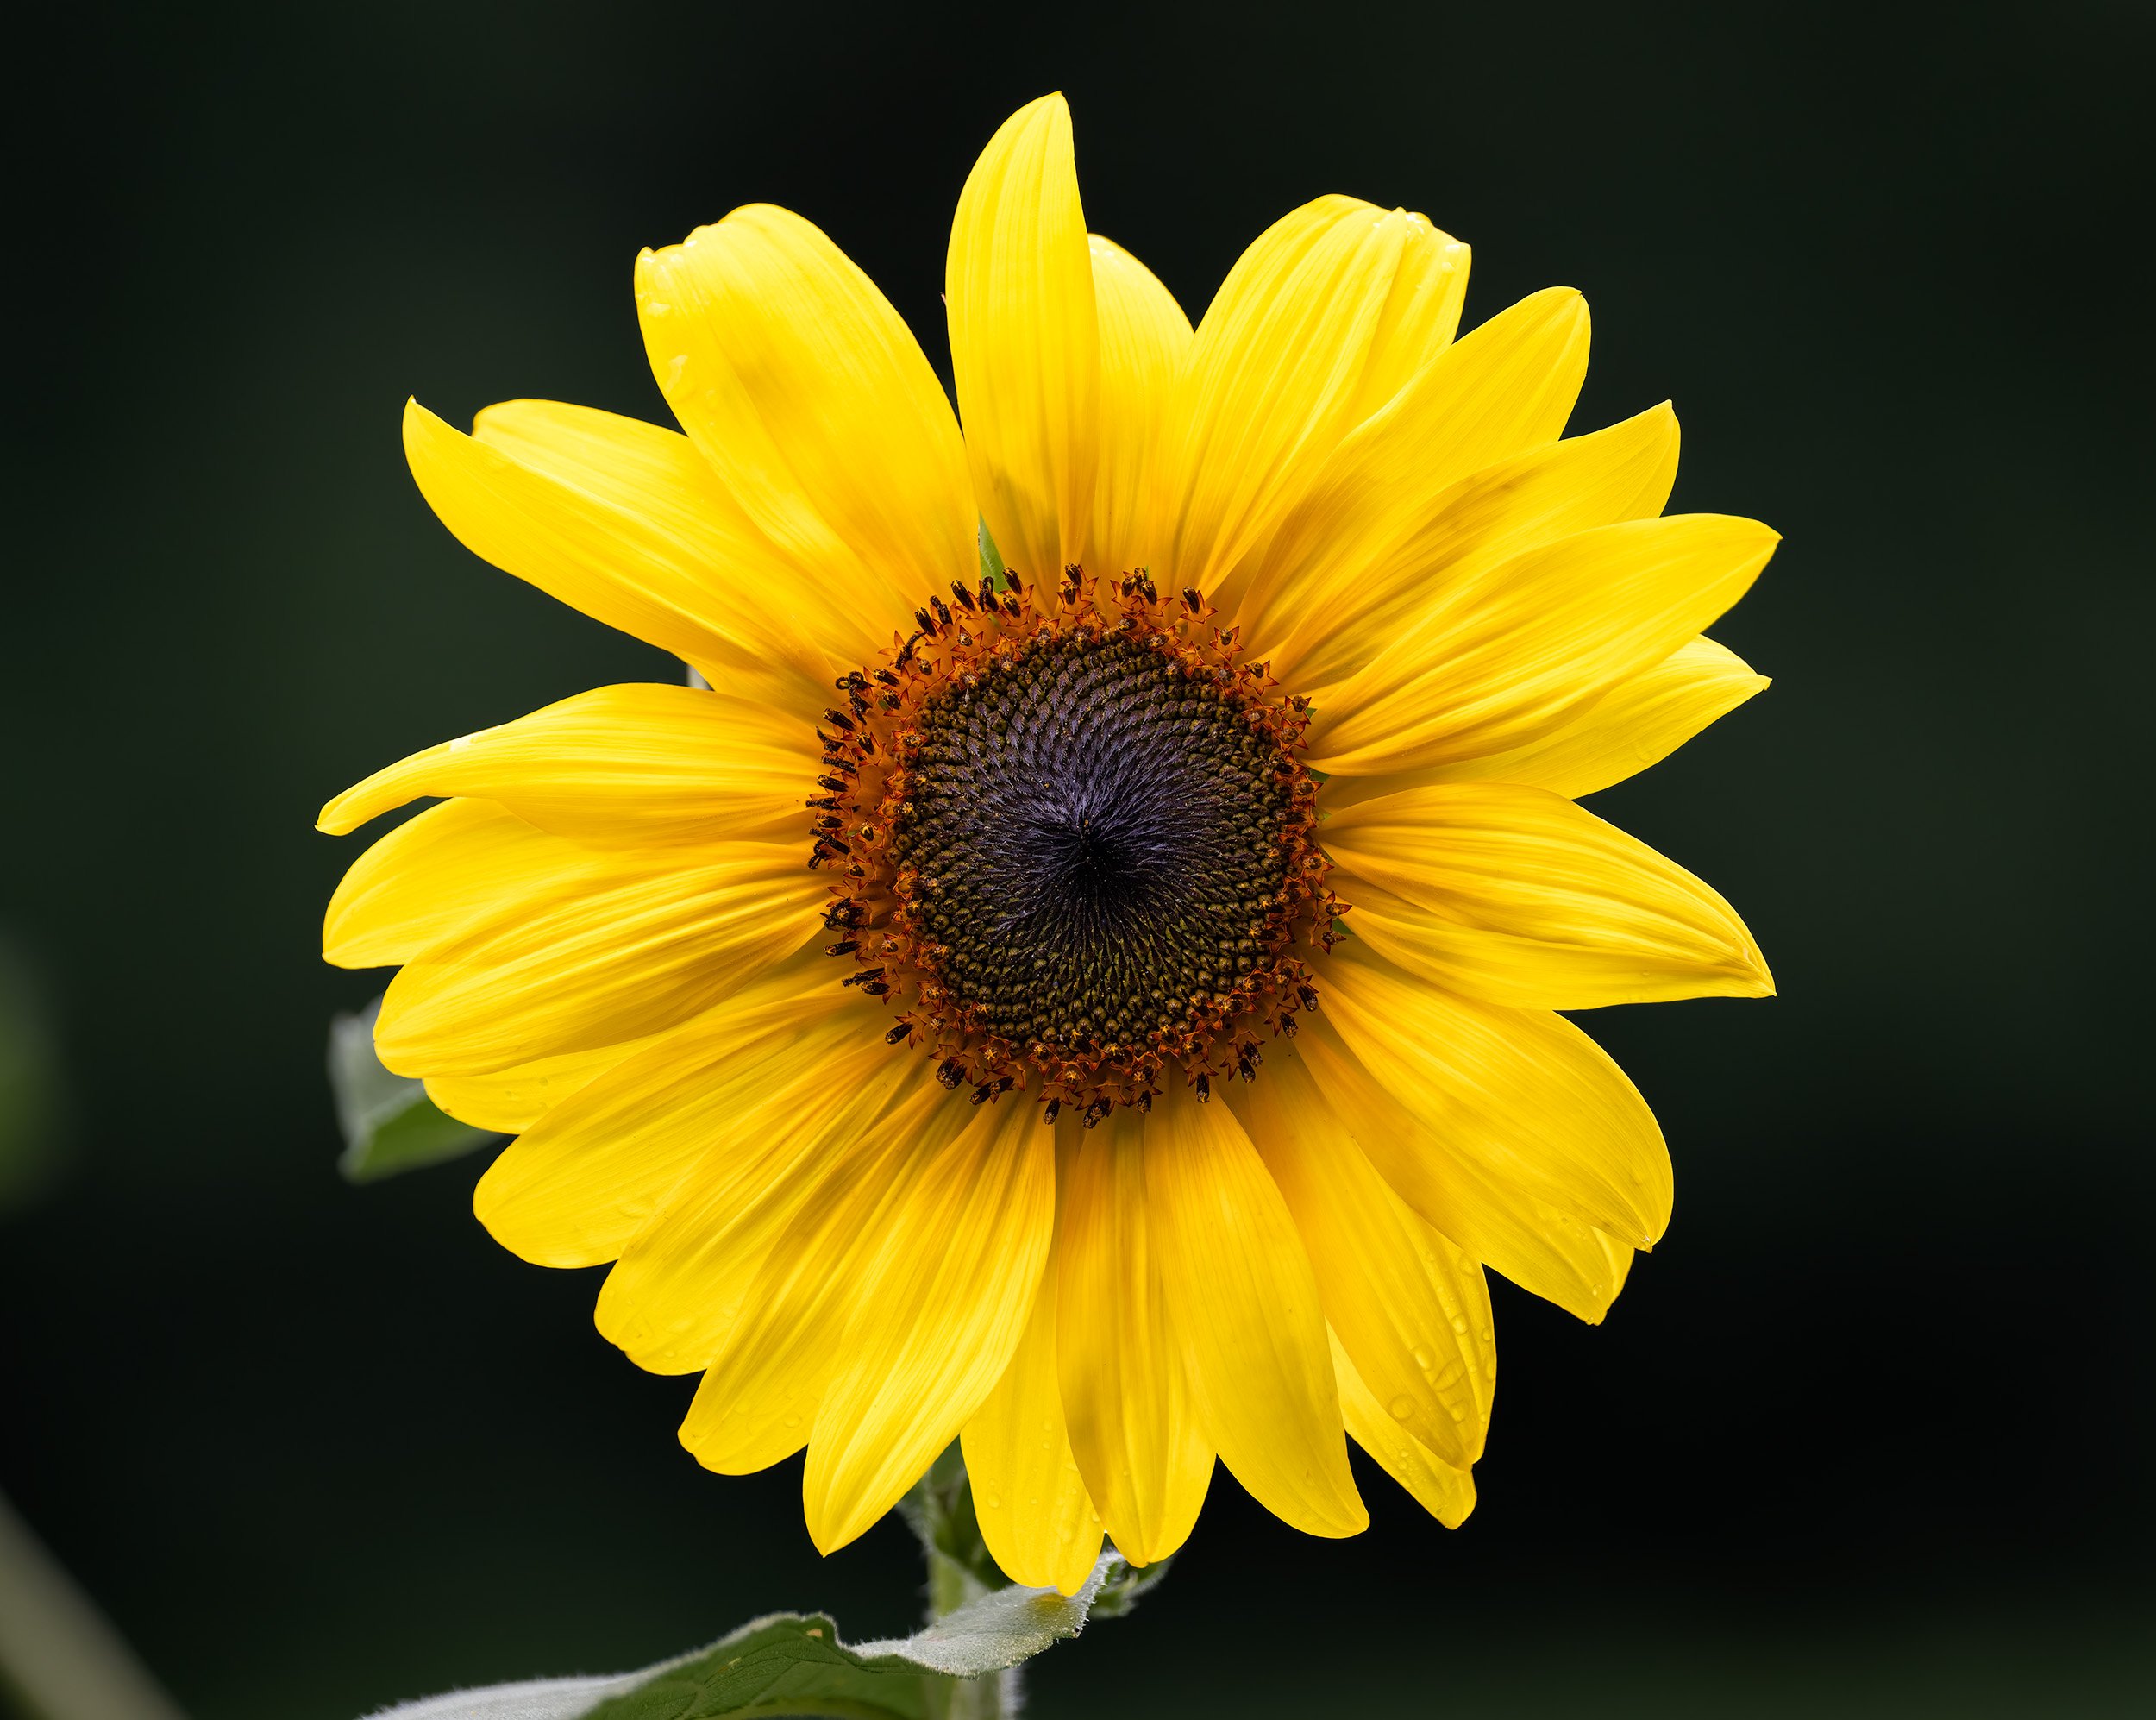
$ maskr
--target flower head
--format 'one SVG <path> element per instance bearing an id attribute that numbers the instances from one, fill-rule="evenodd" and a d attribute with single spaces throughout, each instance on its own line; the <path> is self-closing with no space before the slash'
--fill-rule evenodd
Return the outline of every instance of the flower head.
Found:
<path id="1" fill-rule="evenodd" d="M 1217 1457 L 1269 1509 L 1316 1535 L 1363 1528 L 1349 1437 L 1448 1524 L 1470 1510 L 1495 1372 L 1485 1265 L 1591 1321 L 1669 1218 L 1669 1157 L 1638 1092 L 1560 1009 L 1771 989 L 1757 946 L 1714 890 L 1574 803 L 1660 758 L 1765 683 L 1700 631 L 1745 592 L 1776 539 L 1745 519 L 1664 515 L 1678 444 L 1668 407 L 1564 440 L 1587 359 L 1587 311 L 1576 292 L 1539 292 L 1457 340 L 1469 254 L 1420 217 L 1329 196 L 1287 215 L 1244 254 L 1195 331 L 1157 279 L 1084 224 L 1064 103 L 1045 97 L 1005 123 L 966 183 L 945 280 L 958 415 L 904 323 L 821 231 L 786 210 L 750 206 L 637 263 L 637 304 L 655 373 L 683 433 L 551 402 L 491 407 L 466 437 L 414 405 L 404 426 L 413 473 L 443 522 L 488 561 L 687 661 L 708 685 L 608 687 L 395 764 L 330 803 L 322 825 L 340 833 L 419 796 L 443 797 L 363 854 L 330 904 L 324 948 L 341 964 L 400 966 L 379 1017 L 378 1051 L 457 1117 L 517 1134 L 479 1185 L 479 1216 L 508 1248 L 549 1265 L 611 1263 L 598 1322 L 642 1366 L 704 1375 L 680 1437 L 707 1466 L 743 1473 L 805 1450 L 808 1525 L 827 1551 L 860 1535 L 960 1435 L 986 1541 L 1014 1579 L 1075 1589 L 1107 1533 L 1134 1563 L 1165 1557 L 1191 1532 Z"/>

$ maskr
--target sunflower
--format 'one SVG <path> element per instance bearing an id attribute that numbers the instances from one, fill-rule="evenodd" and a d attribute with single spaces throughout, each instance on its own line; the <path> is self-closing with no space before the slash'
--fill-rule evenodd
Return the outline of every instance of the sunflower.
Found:
<path id="1" fill-rule="evenodd" d="M 1564 1010 L 1772 988 L 1754 940 L 1715 891 L 1575 803 L 1657 761 L 1766 683 L 1701 631 L 1747 589 L 1777 540 L 1750 520 L 1664 513 L 1679 440 L 1669 406 L 1563 439 L 1588 357 L 1588 312 L 1574 291 L 1539 292 L 1457 340 L 1469 251 L 1420 216 L 1331 195 L 1288 214 L 1244 253 L 1196 330 L 1152 273 L 1084 223 L 1065 103 L 1044 97 L 1000 129 L 964 185 L 949 245 L 946 294 L 957 411 L 899 316 L 821 230 L 785 210 L 751 205 L 636 263 L 636 298 L 651 366 L 682 431 L 528 399 L 486 409 L 467 437 L 413 404 L 404 432 L 417 483 L 447 527 L 482 558 L 692 665 L 693 684 L 611 686 L 415 755 L 333 800 L 320 825 L 340 834 L 417 798 L 438 797 L 356 861 L 327 912 L 329 961 L 397 967 L 375 1029 L 379 1055 L 460 1119 L 516 1135 L 478 1184 L 477 1215 L 509 1250 L 554 1267 L 607 1264 L 599 1328 L 645 1369 L 703 1375 L 680 1437 L 708 1468 L 743 1474 L 805 1451 L 805 1518 L 825 1552 L 858 1537 L 959 1437 L 986 1545 L 1015 1581 L 1075 1590 L 1108 1537 L 1134 1565 L 1163 1559 L 1191 1533 L 1217 1458 L 1270 1511 L 1316 1535 L 1364 1528 L 1349 1439 L 1447 1525 L 1469 1513 L 1495 1378 L 1486 1266 L 1592 1322 L 1669 1218 L 1670 1163 L 1646 1103 Z"/>

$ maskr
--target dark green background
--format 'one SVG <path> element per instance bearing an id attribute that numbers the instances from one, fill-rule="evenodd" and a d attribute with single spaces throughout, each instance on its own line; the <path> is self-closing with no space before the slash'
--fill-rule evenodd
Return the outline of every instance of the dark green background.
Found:
<path id="1" fill-rule="evenodd" d="M 776 1604 L 830 1605 L 856 1635 L 902 1628 L 917 1571 L 896 1524 L 821 1562 L 800 1527 L 797 1472 L 707 1477 L 674 1442 L 691 1382 L 642 1376 L 591 1329 L 596 1275 L 542 1272 L 498 1250 L 468 1216 L 474 1161 L 358 1191 L 341 1185 L 321 1057 L 325 1019 L 376 985 L 317 961 L 318 911 L 357 845 L 311 832 L 318 803 L 379 763 L 597 683 L 674 669 L 472 559 L 431 519 L 401 467 L 397 416 L 408 392 L 458 423 L 497 398 L 548 395 L 661 417 L 629 296 L 632 256 L 749 199 L 805 211 L 880 280 L 938 361 L 947 217 L 970 160 L 1006 112 L 1051 86 L 1069 92 L 1090 222 L 1146 258 L 1195 315 L 1243 243 L 1292 204 L 1331 189 L 1420 209 L 1476 248 L 1470 322 L 1547 283 L 1583 287 L 1597 318 L 1583 427 L 1674 397 L 1688 435 L 1676 506 L 1757 515 L 1788 541 L 1720 637 L 1778 680 L 1771 693 L 1598 807 L 1703 874 L 1747 913 L 1784 995 L 1589 1017 L 1659 1110 L 1679 1167 L 1676 1224 L 1601 1330 L 1499 1287 L 1503 1384 L 1476 1516 L 1448 1535 L 1374 1480 L 1372 1531 L 1344 1544 L 1307 1541 L 1262 1515 L 1223 1473 L 1188 1554 L 1156 1599 L 1041 1663 L 1036 1711 L 1052 1719 L 1112 1694 L 1127 1714 L 2089 1713 L 2126 1711 L 2152 1695 L 2151 1162 L 2147 1092 L 2148 498 L 2147 8 L 1366 8 L 494 7 L 103 14 L 18 61 L 4 670 L 8 766 L 0 919 L 47 981 L 75 1113 L 71 1171 L 45 1205 L 0 1227 L 0 1483 L 201 1720 L 329 1720 L 454 1682 L 639 1663 Z"/>

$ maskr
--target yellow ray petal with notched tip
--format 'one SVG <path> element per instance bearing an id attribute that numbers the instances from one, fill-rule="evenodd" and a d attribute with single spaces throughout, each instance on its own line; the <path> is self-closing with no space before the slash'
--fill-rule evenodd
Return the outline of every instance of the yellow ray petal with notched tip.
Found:
<path id="1" fill-rule="evenodd" d="M 1152 1564 L 1178 1550 L 1194 1526 L 1209 1485 L 1214 1454 L 1200 1429 L 1180 1348 L 1168 1327 L 1161 1242 L 1148 1215 L 1144 1132 L 1141 1115 L 1125 1108 L 1081 1136 L 1069 1159 L 1056 1247 L 1059 1264 L 1056 1363 L 1068 1435 L 1088 1495 L 1119 1552 L 1135 1566 Z"/>
<path id="2" fill-rule="evenodd" d="M 1113 576 L 1150 563 L 1151 552 L 1144 537 L 1149 483 L 1172 393 L 1193 340 L 1191 323 L 1169 292 L 1142 263 L 1111 242 L 1095 234 L 1090 240 L 1100 361 L 1099 455 L 1094 495 L 1092 533 L 1081 562 L 1095 575 Z"/>
<path id="3" fill-rule="evenodd" d="M 863 1293 L 863 1270 L 879 1257 L 911 1187 L 973 1115 L 963 1100 L 942 1091 L 916 1070 L 911 1093 L 868 1129 L 859 1132 L 810 1183 L 788 1225 L 764 1256 L 723 1348 L 711 1363 L 680 1431 L 682 1442 L 705 1466 L 728 1473 L 749 1473 L 787 1457 L 807 1442 L 829 1382 L 845 1358 L 834 1339 L 849 1328 Z"/>
<path id="4" fill-rule="evenodd" d="M 1413 612 L 1388 600 L 1395 590 L 1427 592 L 1429 565 L 1409 561 L 1404 551 L 1446 505 L 1452 486 L 1497 462 L 1557 443 L 1586 374 L 1589 320 L 1583 298 L 1568 289 L 1550 289 L 1522 300 L 1445 348 L 1378 412 L 1361 423 L 1338 446 L 1241 577 L 1236 614 L 1252 654 L 1264 657 L 1326 607 L 1335 631 L 1383 640 Z M 1294 683 L 1307 690 L 1332 680 L 1304 674 Z M 1293 666 L 1284 649 L 1275 658 L 1277 674 Z"/>
<path id="5" fill-rule="evenodd" d="M 1093 267 L 1075 171 L 1070 117 L 1062 97 L 1050 94 L 1018 110 L 999 129 L 967 179 L 954 218 L 948 252 L 945 296 L 956 392 L 975 500 L 1007 565 L 1052 587 L 1062 567 L 1081 561 L 1092 512 L 1097 453 L 1100 372 Z"/>
<path id="6" fill-rule="evenodd" d="M 1679 439 L 1675 415 L 1664 405 L 1602 430 L 1535 447 L 1482 468 L 1381 520 L 1382 530 L 1362 533 L 1345 529 L 1326 543 L 1313 574 L 1290 583 L 1298 600 L 1280 608 L 1283 625 L 1292 630 L 1272 654 L 1275 674 L 1325 703 L 1326 690 L 1367 667 L 1396 638 L 1418 632 L 1454 592 L 1516 555 L 1595 526 L 1659 515 L 1675 478 Z"/>
<path id="7" fill-rule="evenodd" d="M 1618 683 L 1662 660 L 1740 598 L 1765 563 L 1779 537 L 1758 523 L 1722 516 L 1691 515 L 1620 523 L 1583 531 L 1524 553 L 1459 590 L 1415 635 L 1403 639 L 1319 703 L 1310 734 L 1311 767 L 1335 775 L 1365 775 L 1458 761 L 1526 745 L 1580 716 Z"/>
<path id="8" fill-rule="evenodd" d="M 880 1247 L 861 1264 L 854 1319 L 837 1341 L 843 1359 L 821 1400 L 802 1485 L 811 1537 L 825 1554 L 850 1542 L 887 1512 L 946 1447 L 998 1384 L 1025 1334 L 1055 1227 L 1054 1137 L 1024 1097 L 1013 1096 L 980 1108 L 960 1137 L 920 1167 L 883 1230 Z"/>
<path id="9" fill-rule="evenodd" d="M 689 1023 L 624 1048 L 611 1067 L 551 1107 L 498 1157 L 474 1190 L 474 1211 L 502 1246 L 536 1264 L 582 1266 L 615 1259 L 664 1208 L 698 1165 L 772 1129 L 778 1107 L 798 1108 L 854 1050 L 874 1040 L 874 1013 L 867 1001 L 832 985 L 824 964 L 811 957 L 742 989 Z"/>
<path id="10" fill-rule="evenodd" d="M 1325 1102 L 1312 1125 L 1357 1144 L 1395 1193 L 1418 1215 L 1467 1254 L 1590 1324 L 1601 1321 L 1623 1280 L 1614 1277 L 1603 1233 L 1535 1194 L 1472 1150 L 1458 1151 L 1382 1087 L 1322 1014 L 1307 1018 L 1297 1039 L 1268 1047 L 1268 1067 L 1281 1060 L 1299 1061 L 1307 1068 Z"/>
<path id="11" fill-rule="evenodd" d="M 1464 290 L 1466 249 L 1417 216 L 1329 195 L 1288 214 L 1259 237 L 1235 264 L 1199 326 L 1169 414 L 1146 538 L 1156 578 L 1164 592 L 1197 585 L 1228 608 L 1237 593 L 1223 579 L 1300 494 L 1341 438 L 1383 401 L 1365 398 L 1366 381 L 1378 395 L 1397 389 L 1451 334 L 1451 296 Z"/>
<path id="12" fill-rule="evenodd" d="M 1158 1240 L 1169 1329 L 1181 1349 L 1203 1428 L 1232 1473 L 1265 1508 L 1306 1532 L 1334 1537 L 1358 1533 L 1369 1522 L 1350 1472 L 1317 1284 L 1285 1202 L 1242 1127 L 1225 1104 L 1201 1104 L 1188 1092 L 1173 1091 L 1161 1100 L 1145 1127 L 1147 1219 Z"/>
<path id="13" fill-rule="evenodd" d="M 429 748 L 370 776 L 323 808 L 317 827 L 340 835 L 389 809 L 424 795 L 468 796 L 498 802 L 532 825 L 586 844 L 619 848 L 723 840 L 807 838 L 810 821 L 804 802 L 820 759 L 812 724 L 771 703 L 673 684 L 630 684 L 603 687 L 573 697 L 511 722 Z"/>
<path id="14" fill-rule="evenodd" d="M 1574 720 L 1542 738 L 1519 748 L 1388 778 L 1342 779 L 1341 786 L 1358 794 L 1384 792 L 1438 781 L 1506 781 L 1539 786 L 1573 800 L 1601 790 L 1658 763 L 1722 717 L 1766 688 L 1771 682 L 1725 648 L 1704 637 L 1689 640 L 1661 662 L 1620 683 Z"/>
<path id="15" fill-rule="evenodd" d="M 1070 1446 L 1056 1372 L 1059 1270 L 1052 1249 L 1031 1306 L 1026 1329 L 1000 1382 L 962 1430 L 962 1450 L 974 1507 L 986 1547 L 1006 1575 L 1018 1584 L 1074 1593 L 1082 1585 L 1098 1558 L 1103 1534 Z"/>
<path id="16" fill-rule="evenodd" d="M 1638 1246 L 1650 1246 L 1668 1225 L 1673 1183 L 1667 1149 L 1653 1117 L 1629 1079 L 1585 1033 L 1554 1013 L 1497 1008 L 1455 995 L 1404 973 L 1357 939 L 1336 947 L 1326 970 L 1325 1007 L 1329 1021 L 1372 1076 L 1446 1145 L 1451 1156 L 1477 1161 L 1486 1171 Z"/>
<path id="17" fill-rule="evenodd" d="M 1337 888 L 1353 906 L 1353 931 L 1401 968 L 1486 1001 L 1526 1008 L 1568 1009 L 1707 995 L 1764 996 L 1774 989 L 1758 947 L 1733 907 L 1705 883 L 1636 839 L 1550 791 L 1504 782 L 1431 785 L 1357 802 L 1332 813 L 1324 828 L 1325 849 L 1342 869 Z"/>
<path id="18" fill-rule="evenodd" d="M 420 1076 L 485 1073 L 547 1056 L 638 1038 L 685 1021 L 809 941 L 819 925 L 813 909 L 828 898 L 822 878 L 803 869 L 798 845 L 728 842 L 681 852 L 689 862 L 655 874 L 646 862 L 573 895 L 557 896 L 402 969 L 385 993 L 375 1033 L 378 1054 L 392 1070 Z"/>
<path id="19" fill-rule="evenodd" d="M 537 829 L 491 800 L 456 800 L 427 809 L 378 838 L 348 869 L 325 911 L 323 953 L 331 964 L 354 969 L 415 962 L 509 916 L 535 909 L 545 901 L 621 879 L 662 870 L 666 863 L 599 853 Z"/>
<path id="20" fill-rule="evenodd" d="M 975 518 L 963 450 L 948 400 L 911 331 L 868 278 L 814 225 L 782 209 L 750 204 L 637 261 L 635 292 L 651 369 L 678 420 L 751 520 L 812 580 L 825 601 L 894 624 L 922 599 L 976 566 Z"/>
<path id="21" fill-rule="evenodd" d="M 523 446 L 468 438 L 413 401 L 403 420 L 405 455 L 419 488 L 442 524 L 474 554 L 606 625 L 781 698 L 809 713 L 821 707 L 808 701 L 833 678 L 829 656 L 763 607 L 768 595 L 799 583 L 796 570 L 741 514 L 685 439 L 669 431 L 605 414 L 582 414 L 575 460 L 560 454 L 547 467 L 527 463 Z M 521 402 L 492 412 L 532 418 L 546 403 Z"/>
<path id="22" fill-rule="evenodd" d="M 1408 234 L 1395 264 L 1361 363 L 1361 374 L 1345 417 L 1351 427 L 1382 411 L 1395 397 L 1413 385 L 1454 340 L 1463 308 L 1470 256 L 1469 246 L 1432 227 L 1422 215 L 1395 210 L 1386 213 L 1388 220 L 1406 219 Z"/>
<path id="23" fill-rule="evenodd" d="M 1470 1471 L 1445 1463 L 1390 1416 L 1382 1403 L 1359 1376 L 1336 1333 L 1331 1340 L 1346 1431 L 1381 1467 L 1447 1528 L 1457 1528 L 1472 1511 L 1476 1497 Z"/>
<path id="24" fill-rule="evenodd" d="M 1331 1116 L 1306 1069 L 1296 1059 L 1269 1058 L 1260 1079 L 1231 1095 L 1292 1215 L 1315 1274 L 1326 1316 L 1399 1428 L 1455 1466 L 1470 1466 L 1482 1455 L 1495 1380 L 1495 1356 L 1488 1290 L 1480 1265 L 1407 1208 Z"/>

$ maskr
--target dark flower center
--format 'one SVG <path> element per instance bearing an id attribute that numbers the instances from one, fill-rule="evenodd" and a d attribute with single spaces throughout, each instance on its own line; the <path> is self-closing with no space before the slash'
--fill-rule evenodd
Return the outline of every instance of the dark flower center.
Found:
<path id="1" fill-rule="evenodd" d="M 1081 1101 L 1093 1121 L 1117 1102 L 1149 1104 L 1166 1066 L 1179 1065 L 1205 1095 L 1212 1074 L 1255 1070 L 1257 1031 L 1285 1026 L 1316 997 L 1293 947 L 1299 933 L 1325 944 L 1338 903 L 1321 888 L 1326 864 L 1313 837 L 1314 784 L 1294 757 L 1305 717 L 1209 623 L 1195 593 L 1163 606 L 1138 574 L 1106 608 L 1074 568 L 1052 601 L 956 587 L 959 612 L 937 603 L 887 668 L 847 677 L 848 709 L 833 711 L 816 858 L 843 880 L 828 920 L 846 933 L 830 952 L 856 957 L 857 982 L 905 1011 L 889 1037 L 926 1041 L 948 1085 L 971 1081 L 982 1099 L 1037 1081 L 1050 1106 Z"/>

